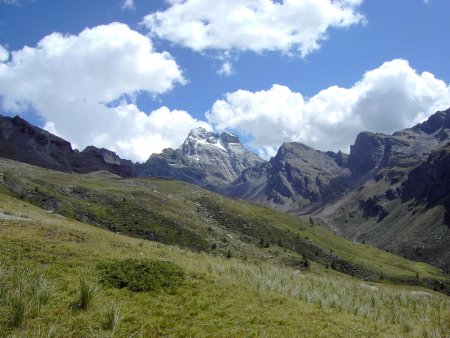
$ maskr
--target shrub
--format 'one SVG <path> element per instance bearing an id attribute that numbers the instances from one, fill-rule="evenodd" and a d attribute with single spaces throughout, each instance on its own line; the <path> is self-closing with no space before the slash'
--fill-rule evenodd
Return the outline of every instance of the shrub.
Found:
<path id="1" fill-rule="evenodd" d="M 165 261 L 160 261 L 145 259 L 127 259 L 101 263 L 96 267 L 98 268 L 101 282 L 106 285 L 117 288 L 127 288 L 134 292 L 145 291 L 143 292 L 175 287 L 181 284 L 185 278 L 185 273 L 181 268 L 173 263 Z"/>

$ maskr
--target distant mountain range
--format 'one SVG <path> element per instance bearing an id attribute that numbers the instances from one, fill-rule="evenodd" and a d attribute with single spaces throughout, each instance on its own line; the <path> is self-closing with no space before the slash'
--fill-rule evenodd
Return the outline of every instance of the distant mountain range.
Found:
<path id="1" fill-rule="evenodd" d="M 91 146 L 81 151 L 73 150 L 69 142 L 30 124 L 19 117 L 0 117 L 0 156 L 60 171 L 82 173 L 100 170 L 105 170 L 124 177 L 156 176 L 180 180 L 199 185 L 223 194 L 248 200 L 307 218 L 312 222 L 325 223 L 338 234 L 350 239 L 379 247 L 415 260 L 425 261 L 450 271 L 450 109 L 432 115 L 428 120 L 411 128 L 388 135 L 363 132 L 359 134 L 349 154 L 318 151 L 300 143 L 291 142 L 282 144 L 275 156 L 267 162 L 245 148 L 236 135 L 226 132 L 219 135 L 201 128 L 192 130 L 181 147 L 177 149 L 166 149 L 160 154 L 153 154 L 143 165 L 122 159 L 113 152 Z"/>

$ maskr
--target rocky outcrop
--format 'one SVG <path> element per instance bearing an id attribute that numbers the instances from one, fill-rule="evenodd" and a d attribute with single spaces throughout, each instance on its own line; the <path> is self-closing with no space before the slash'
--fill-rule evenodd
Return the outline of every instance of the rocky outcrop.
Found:
<path id="1" fill-rule="evenodd" d="M 367 174 L 378 167 L 383 157 L 386 140 L 386 136 L 381 134 L 375 134 L 368 132 L 362 132 L 357 137 L 355 143 L 351 147 L 350 155 L 348 158 L 348 166 L 352 173 L 359 175 Z"/>
<path id="2" fill-rule="evenodd" d="M 135 174 L 139 177 L 164 177 L 183 181 L 194 184 L 199 184 L 204 181 L 205 174 L 199 170 L 190 167 L 186 158 L 179 152 L 170 148 L 168 148 L 163 150 L 163 152 L 159 154 L 152 154 L 146 163 L 135 165 Z"/>

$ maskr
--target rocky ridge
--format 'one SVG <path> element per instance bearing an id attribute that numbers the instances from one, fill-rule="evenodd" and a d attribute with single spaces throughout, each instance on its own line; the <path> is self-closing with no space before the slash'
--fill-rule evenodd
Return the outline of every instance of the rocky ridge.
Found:
<path id="1" fill-rule="evenodd" d="M 101 149 L 91 146 L 81 152 L 74 150 L 69 142 L 42 129 L 32 125 L 18 116 L 12 118 L 0 116 L 0 156 L 35 165 L 65 172 L 85 173 L 94 171 L 105 170 L 124 177 L 132 176 L 133 172 L 133 163 L 127 160 L 123 160 L 113 152 L 106 149 Z"/>
<path id="2" fill-rule="evenodd" d="M 170 178 L 183 180 L 192 183 L 208 187 L 212 190 L 219 190 L 225 186 L 236 180 L 245 169 L 253 167 L 264 162 L 261 158 L 251 152 L 244 147 L 237 136 L 228 132 L 224 132 L 220 135 L 202 128 L 197 128 L 192 130 L 182 145 L 177 149 L 166 149 L 160 154 L 153 154 L 148 161 L 137 167 L 136 172 L 138 176 L 161 176 Z"/>

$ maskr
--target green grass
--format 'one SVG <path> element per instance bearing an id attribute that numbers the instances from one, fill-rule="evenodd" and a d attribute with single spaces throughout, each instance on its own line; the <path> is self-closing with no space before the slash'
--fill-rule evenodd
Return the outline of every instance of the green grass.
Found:
<path id="1" fill-rule="evenodd" d="M 7 269 L 30 269 L 43 276 L 52 287 L 52 296 L 36 316 L 27 316 L 19 328 L 10 327 L 7 318 L 8 306 L 0 305 L 0 337 L 91 336 L 128 337 L 136 333 L 135 337 L 174 336 L 221 337 L 294 336 L 329 336 L 444 337 L 450 334 L 449 322 L 450 304 L 447 296 L 424 289 L 383 284 L 371 284 L 346 276 L 313 262 L 309 271 L 295 272 L 293 268 L 284 267 L 267 260 L 230 258 L 128 237 L 55 215 L 0 193 L 0 206 L 11 215 L 27 217 L 31 220 L 0 220 L 0 263 Z M 71 303 L 78 297 L 80 271 L 92 271 L 88 278 L 95 278 L 95 268 L 101 263 L 132 258 L 172 262 L 183 269 L 187 278 L 178 288 L 168 291 L 134 292 L 126 288 L 119 289 L 103 286 L 88 311 L 80 311 L 71 307 Z M 113 331 L 110 325 L 105 325 L 106 318 L 112 314 L 105 314 L 111 303 L 120 304 L 120 318 Z"/>
<path id="2" fill-rule="evenodd" d="M 100 172 L 83 175 L 72 175 L 44 169 L 0 158 L 0 170 L 9 189 L 0 184 L 1 191 L 42 207 L 49 208 L 55 213 L 86 222 L 101 228 L 131 236 L 223 256 L 229 253 L 235 258 L 261 262 L 269 261 L 276 265 L 285 265 L 297 268 L 304 266 L 305 261 L 313 261 L 324 267 L 330 267 L 350 275 L 374 281 L 421 285 L 444 292 L 450 293 L 450 280 L 439 269 L 429 265 L 410 261 L 389 253 L 360 244 L 351 242 L 335 235 L 324 226 L 312 226 L 296 217 L 278 212 L 261 206 L 239 200 L 226 198 L 187 183 L 157 179 L 123 179 L 105 172 Z M 84 237 L 73 232 L 72 240 L 83 243 Z M 262 240 L 267 245 L 260 245 Z"/>
<path id="3" fill-rule="evenodd" d="M 49 283 L 43 275 L 38 272 L 28 268 L 23 268 L 20 263 L 16 262 L 17 263 L 10 267 L 0 266 L 0 286 L 1 290 L 0 301 L 0 306 L 4 306 L 6 322 L 9 327 L 16 328 L 21 328 L 28 317 L 38 316 L 43 308 L 49 301 L 52 294 L 52 289 Z"/>

